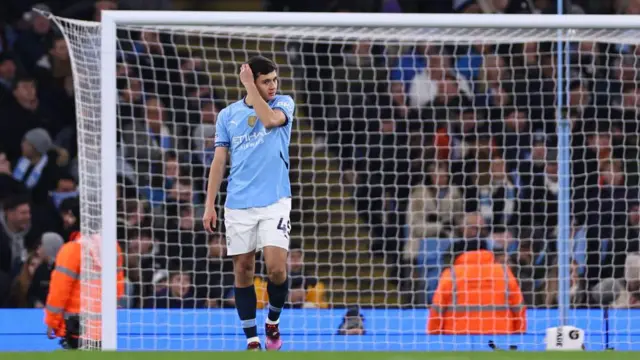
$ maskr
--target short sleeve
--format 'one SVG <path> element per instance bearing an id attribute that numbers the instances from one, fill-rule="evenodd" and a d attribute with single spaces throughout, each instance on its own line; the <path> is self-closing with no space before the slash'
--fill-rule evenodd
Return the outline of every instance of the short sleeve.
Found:
<path id="1" fill-rule="evenodd" d="M 277 109 L 282 110 L 286 117 L 286 122 L 283 126 L 288 124 L 292 122 L 295 110 L 295 104 L 293 100 L 290 96 L 279 96 L 273 104 L 272 107 L 273 110 Z"/>
<path id="2" fill-rule="evenodd" d="M 227 118 L 228 111 L 225 109 L 220 112 L 217 119 L 216 123 L 215 142 L 215 147 L 230 147 L 230 141 L 226 126 Z"/>

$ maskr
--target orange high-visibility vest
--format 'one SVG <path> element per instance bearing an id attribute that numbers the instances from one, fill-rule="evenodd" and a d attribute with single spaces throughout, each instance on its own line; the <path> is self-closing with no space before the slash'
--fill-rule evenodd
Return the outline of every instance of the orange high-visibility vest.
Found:
<path id="1" fill-rule="evenodd" d="M 57 335 L 61 337 L 65 336 L 65 318 L 70 316 L 83 314 L 82 318 L 84 327 L 83 339 L 101 340 L 101 327 L 100 317 L 101 311 L 101 268 L 99 258 L 100 236 L 83 237 L 78 233 L 74 233 L 71 240 L 62 246 L 56 257 L 55 267 L 51 275 L 49 291 L 45 308 L 45 324 L 55 330 Z M 116 241 L 118 257 L 118 272 L 117 295 L 119 299 L 123 295 L 125 283 L 122 253 L 120 248 Z M 88 246 L 91 264 L 87 264 L 90 268 L 89 273 L 80 278 L 82 266 L 82 246 Z M 81 304 L 81 295 L 84 291 L 84 300 Z"/>
<path id="2" fill-rule="evenodd" d="M 507 266 L 496 263 L 492 252 L 484 250 L 466 252 L 459 256 L 452 267 L 444 270 L 433 298 L 427 329 L 428 334 L 499 334 L 522 333 L 526 331 L 526 309 L 523 303 L 523 297 L 517 281 Z"/>

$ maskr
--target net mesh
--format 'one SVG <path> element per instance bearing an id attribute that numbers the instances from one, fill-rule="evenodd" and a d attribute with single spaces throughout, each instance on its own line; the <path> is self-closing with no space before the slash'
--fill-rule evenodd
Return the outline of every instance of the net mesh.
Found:
<path id="1" fill-rule="evenodd" d="M 288 303 L 290 308 L 362 308 L 364 325 L 354 317 L 342 318 L 346 311 L 291 310 L 283 316 L 283 329 L 293 350 L 471 350 L 487 344 L 481 334 L 518 333 L 509 337 L 490 336 L 528 350 L 544 348 L 544 329 L 558 325 L 558 288 L 566 284 L 570 300 L 569 323 L 586 329 L 588 346 L 600 350 L 615 341 L 617 348 L 633 348 L 632 312 L 612 312 L 637 305 L 638 263 L 638 208 L 637 47 L 637 31 L 624 30 L 347 28 L 295 27 L 118 27 L 118 144 L 100 144 L 100 116 L 99 25 L 58 19 L 71 47 L 78 114 L 83 232 L 88 235 L 100 231 L 100 146 L 118 146 L 118 240 L 124 252 L 127 284 L 120 306 L 144 311 L 129 311 L 119 318 L 120 349 L 240 349 L 244 343 L 233 306 L 233 272 L 225 252 L 223 232 L 207 236 L 200 224 L 208 168 L 212 158 L 216 116 L 223 107 L 243 96 L 238 75 L 239 65 L 257 53 L 273 59 L 278 63 L 281 93 L 293 95 L 298 107 L 290 149 L 293 202 L 291 241 L 295 248 L 288 259 L 292 282 Z M 557 245 L 559 184 L 558 179 L 557 81 L 560 71 L 565 79 L 562 116 L 569 121 L 571 148 L 569 278 L 559 276 L 558 264 L 564 264 Z M 259 310 L 267 307 L 264 271 L 259 257 L 256 278 Z M 556 40 L 567 41 L 567 67 L 557 68 Z M 605 331 L 602 310 L 583 313 L 584 308 L 604 309 L 613 325 Z M 367 335 L 344 337 L 338 329 L 359 333 L 363 325 Z M 99 317 L 99 307 L 90 306 L 83 317 Z M 96 268 L 87 260 L 82 274 L 96 275 Z M 495 259 L 486 259 L 478 247 L 488 247 Z M 82 299 L 91 304 L 95 293 L 86 292 Z M 218 202 L 219 214 L 224 200 L 224 182 Z M 526 326 L 518 307 L 527 307 Z M 509 321 L 500 306 L 508 306 Z"/>

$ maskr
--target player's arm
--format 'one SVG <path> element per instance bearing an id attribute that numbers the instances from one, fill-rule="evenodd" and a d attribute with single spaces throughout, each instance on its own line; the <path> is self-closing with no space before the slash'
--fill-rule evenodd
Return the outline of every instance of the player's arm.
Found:
<path id="1" fill-rule="evenodd" d="M 213 159 L 210 167 L 208 180 L 206 202 L 205 204 L 207 209 L 213 209 L 215 205 L 215 201 L 226 167 L 227 158 L 231 144 L 231 139 L 227 130 L 227 124 L 229 116 L 229 109 L 223 109 L 219 114 L 216 121 L 215 146 L 214 158 Z"/>
<path id="2" fill-rule="evenodd" d="M 206 208 L 213 208 L 215 205 L 215 201 L 226 167 L 226 163 L 228 152 L 228 147 L 216 147 L 213 160 L 212 161 L 209 173 L 206 201 Z"/>
<path id="3" fill-rule="evenodd" d="M 280 109 L 272 109 L 259 93 L 255 84 L 249 84 L 246 88 L 249 96 L 252 100 L 254 109 L 258 118 L 265 128 L 268 129 L 282 126 L 286 124 L 288 120 L 284 112 Z"/>

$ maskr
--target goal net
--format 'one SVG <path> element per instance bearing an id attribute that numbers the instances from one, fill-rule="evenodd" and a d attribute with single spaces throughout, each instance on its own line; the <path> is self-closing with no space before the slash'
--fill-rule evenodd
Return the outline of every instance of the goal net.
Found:
<path id="1" fill-rule="evenodd" d="M 117 240 L 124 252 L 125 294 L 118 301 L 118 350 L 237 350 L 246 345 L 234 306 L 232 265 L 226 257 L 223 221 L 214 235 L 206 234 L 201 225 L 208 169 L 213 156 L 216 114 L 244 95 L 238 76 L 240 64 L 258 53 L 277 62 L 281 93 L 291 95 L 297 104 L 290 149 L 293 202 L 291 218 L 290 293 L 281 326 L 287 350 L 483 350 L 493 340 L 497 346 L 533 350 L 545 349 L 546 329 L 568 324 L 583 330 L 586 349 L 640 349 L 640 339 L 633 331 L 640 320 L 640 295 L 638 160 L 638 32 L 614 29 L 484 28 L 351 27 L 311 26 L 133 26 L 117 25 L 116 119 L 109 119 L 117 129 L 117 143 L 102 143 L 101 84 L 100 24 L 56 18 L 69 43 L 73 63 L 79 133 L 83 234 L 97 234 L 103 229 L 101 153 L 116 148 Z M 265 268 L 259 254 L 255 282 L 258 300 L 258 325 L 263 323 L 267 308 Z M 108 320 L 92 305 L 83 310 L 84 334 L 100 330 L 90 319 Z M 100 271 L 85 252 L 83 278 L 96 278 Z M 97 302 L 95 291 L 84 292 L 83 305 Z M 222 220 L 225 183 L 216 208 Z"/>

